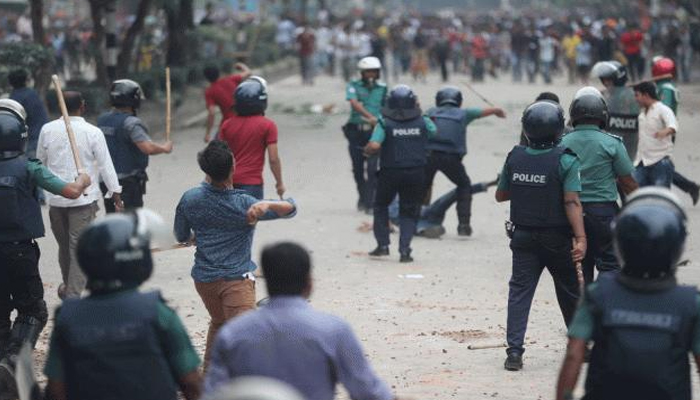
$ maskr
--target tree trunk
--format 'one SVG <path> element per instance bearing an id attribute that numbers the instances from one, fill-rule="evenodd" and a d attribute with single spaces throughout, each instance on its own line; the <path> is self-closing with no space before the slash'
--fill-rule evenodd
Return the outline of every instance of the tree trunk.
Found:
<path id="1" fill-rule="evenodd" d="M 124 77 L 128 75 L 133 53 L 133 48 L 137 38 L 141 33 L 144 27 L 144 22 L 154 1 L 152 0 L 140 0 L 137 11 L 136 16 L 134 21 L 128 29 L 123 40 L 117 62 L 117 77 Z"/>
<path id="2" fill-rule="evenodd" d="M 105 30 L 102 22 L 103 16 L 103 1 L 99 0 L 89 0 L 92 21 L 93 23 L 93 35 L 91 40 L 94 51 L 96 81 L 99 85 L 107 88 L 110 84 L 103 56 L 103 46 L 105 35 Z"/>
<path id="3" fill-rule="evenodd" d="M 43 5 L 43 0 L 30 0 L 30 12 L 33 38 L 34 42 L 42 46 L 46 46 L 46 37 L 45 30 L 43 26 L 43 18 L 44 14 Z M 43 99 L 50 82 L 51 68 L 52 62 L 43 65 L 39 68 L 31 72 L 34 82 L 34 87 Z"/>
<path id="4" fill-rule="evenodd" d="M 34 42 L 43 46 L 46 42 L 45 31 L 43 25 L 43 18 L 44 14 L 43 9 L 43 0 L 30 0 L 30 11 L 32 27 L 33 37 Z"/>

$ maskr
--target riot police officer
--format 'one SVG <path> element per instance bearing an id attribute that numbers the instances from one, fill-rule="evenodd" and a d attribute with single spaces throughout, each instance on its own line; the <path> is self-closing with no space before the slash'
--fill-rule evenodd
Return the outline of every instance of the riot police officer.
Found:
<path id="1" fill-rule="evenodd" d="M 200 391 L 199 358 L 180 319 L 174 311 L 166 305 L 158 291 L 140 293 L 137 288 L 150 277 L 153 267 L 150 246 L 158 231 L 167 230 L 161 219 L 148 210 L 142 209 L 122 214 L 113 214 L 94 222 L 82 233 L 78 243 L 77 256 L 81 268 L 87 277 L 90 297 L 66 299 L 57 312 L 44 373 L 48 376 L 47 399 L 108 399 L 115 398 L 176 400 L 178 387 L 188 400 L 197 399 Z"/>
<path id="2" fill-rule="evenodd" d="M 468 124 L 476 119 L 492 115 L 505 119 L 505 112 L 499 108 L 461 108 L 463 98 L 462 94 L 457 88 L 447 87 L 438 91 L 436 95 L 436 107 L 431 109 L 426 113 L 433 121 L 437 128 L 437 135 L 430 139 L 427 146 L 429 153 L 428 162 L 426 166 L 426 195 L 431 188 L 436 172 L 440 171 L 457 186 L 458 236 L 469 236 L 473 233 L 470 225 L 472 196 L 471 187 L 471 181 L 462 162 L 463 157 L 467 154 L 467 146 L 466 137 Z"/>
<path id="3" fill-rule="evenodd" d="M 598 77 L 605 88 L 603 92 L 608 108 L 609 116 L 608 131 L 613 134 L 621 137 L 628 154 L 629 160 L 634 160 L 637 151 L 638 139 L 638 124 L 639 106 L 635 99 L 633 88 L 625 86 L 628 80 L 627 68 L 617 61 L 604 61 L 596 64 L 592 70 L 592 74 Z"/>
<path id="4" fill-rule="evenodd" d="M 364 57 L 359 61 L 357 66 L 362 78 L 348 82 L 346 90 L 346 100 L 350 102 L 351 110 L 349 121 L 343 126 L 343 131 L 348 143 L 348 147 L 352 164 L 352 170 L 358 193 L 357 207 L 359 211 L 372 212 L 373 204 L 376 187 L 376 174 L 378 166 L 378 157 L 364 157 L 363 149 L 367 143 L 378 120 L 387 94 L 387 85 L 380 81 L 381 61 L 375 57 Z"/>
<path id="5" fill-rule="evenodd" d="M 523 368 L 522 355 L 525 350 L 523 346 L 530 308 L 540 276 L 544 268 L 548 269 L 554 280 L 557 298 L 564 322 L 568 325 L 573 315 L 579 295 L 577 276 L 574 263 L 582 259 L 586 251 L 586 240 L 579 197 L 581 186 L 579 178 L 579 162 L 575 154 L 566 148 L 556 145 L 564 127 L 563 111 L 559 105 L 550 101 L 538 101 L 525 109 L 522 119 L 522 129 L 528 141 L 528 147 L 518 145 L 509 153 L 500 176 L 496 197 L 497 202 L 510 201 L 510 218 L 514 228 L 510 233 L 511 239 L 510 245 L 513 255 L 512 275 L 509 284 L 507 327 L 507 357 L 504 364 L 506 370 L 517 371 Z"/>
<path id="6" fill-rule="evenodd" d="M 377 125 L 365 149 L 365 154 L 372 155 L 381 150 L 380 159 L 381 169 L 378 175 L 377 193 L 375 198 L 373 230 L 377 245 L 376 249 L 370 252 L 371 256 L 389 256 L 389 205 L 398 193 L 399 199 L 399 224 L 400 232 L 399 249 L 401 262 L 413 262 L 410 245 L 420 213 L 425 181 L 425 166 L 427 162 L 427 143 L 429 138 L 435 135 L 436 127 L 429 118 L 423 116 L 416 96 L 412 89 L 405 85 L 398 85 L 390 92 L 386 106 L 382 110 L 382 118 Z"/>
<path id="7" fill-rule="evenodd" d="M 562 137 L 562 144 L 577 154 L 581 164 L 581 180 L 582 188 L 580 199 L 583 206 L 585 227 L 588 240 L 588 251 L 583 262 L 583 272 L 586 283 L 593 282 L 594 266 L 601 272 L 617 271 L 619 267 L 612 248 L 612 238 L 610 232 L 610 223 L 619 210 L 617 202 L 618 196 L 618 183 L 622 193 L 626 195 L 637 189 L 637 184 L 632 175 L 634 168 L 621 138 L 605 131 L 608 125 L 609 113 L 607 104 L 601 93 L 593 87 L 584 87 L 577 92 L 570 107 L 570 119 L 574 129 Z"/>
<path id="8" fill-rule="evenodd" d="M 97 121 L 98 127 L 103 131 L 106 141 L 122 190 L 121 198 L 125 209 L 139 208 L 143 206 L 143 196 L 146 191 L 146 182 L 148 178 L 146 172 L 150 155 L 169 153 L 173 150 L 173 143 L 169 140 L 161 144 L 154 143 L 149 136 L 147 127 L 136 115 L 143 97 L 143 93 L 138 83 L 127 79 L 113 81 L 110 91 L 110 102 L 113 108 L 99 117 Z M 104 199 L 106 213 L 110 213 L 115 211 L 113 199 Z M 102 194 L 107 194 L 107 187 L 101 183 Z"/>
<path id="9" fill-rule="evenodd" d="M 667 189 L 658 187 L 645 187 L 633 193 L 615 221 L 613 229 L 614 243 L 623 268 L 620 273 L 603 277 L 587 287 L 583 299 L 569 328 L 567 354 L 559 376 L 557 391 L 557 400 L 571 399 L 589 341 L 593 344 L 585 387 L 586 393 L 584 399 L 593 400 L 631 399 L 642 400 L 689 400 L 691 396 L 691 383 L 688 353 L 692 352 L 697 364 L 700 364 L 700 330 L 696 327 L 700 315 L 700 296 L 695 287 L 677 285 L 675 274 L 677 262 L 681 258 L 687 234 L 685 214 L 678 199 Z"/>
<path id="10" fill-rule="evenodd" d="M 44 298 L 44 290 L 38 266 L 40 252 L 35 239 L 45 236 L 40 205 L 36 196 L 36 186 L 40 187 L 52 193 L 73 199 L 78 198 L 90 184 L 90 177 L 81 173 L 74 183 L 66 183 L 52 173 L 36 159 L 27 159 L 26 154 L 28 135 L 25 109 L 15 100 L 1 99 L 0 104 L 0 211 L 0 286 L 0 398 L 15 396 L 14 370 L 17 354 L 26 341 L 33 347 L 47 321 L 48 315 Z M 14 323 L 10 319 L 13 309 L 18 310 Z"/>

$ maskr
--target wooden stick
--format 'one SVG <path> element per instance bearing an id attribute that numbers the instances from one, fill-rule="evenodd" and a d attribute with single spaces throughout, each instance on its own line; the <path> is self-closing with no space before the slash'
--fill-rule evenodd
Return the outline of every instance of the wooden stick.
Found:
<path id="1" fill-rule="evenodd" d="M 166 66 L 166 124 L 165 133 L 166 137 L 166 141 L 170 140 L 171 124 L 171 89 L 170 68 Z"/>
<path id="2" fill-rule="evenodd" d="M 160 248 L 152 248 L 150 249 L 151 253 L 156 253 L 184 248 L 186 248 L 194 246 L 194 244 L 192 243 L 178 243 L 168 247 Z"/>
<path id="3" fill-rule="evenodd" d="M 659 76 L 644 80 L 628 84 L 627 87 L 632 87 L 640 83 L 645 82 L 655 82 L 661 80 L 668 79 L 672 79 L 674 75 L 670 74 L 665 74 Z"/>
<path id="4" fill-rule="evenodd" d="M 478 350 L 485 349 L 502 348 L 507 347 L 506 343 L 491 343 L 475 344 L 471 344 L 466 347 L 470 350 Z"/>
<path id="5" fill-rule="evenodd" d="M 461 82 L 471 91 L 484 102 L 492 107 L 496 107 L 494 104 L 485 97 L 478 92 L 471 84 L 465 81 Z"/>
<path id="6" fill-rule="evenodd" d="M 72 153 L 78 174 L 84 173 L 78 150 L 74 132 L 71 125 L 61 86 L 60 80 L 57 75 L 52 75 L 52 80 L 56 90 L 59 106 L 63 117 L 67 132 Z"/>

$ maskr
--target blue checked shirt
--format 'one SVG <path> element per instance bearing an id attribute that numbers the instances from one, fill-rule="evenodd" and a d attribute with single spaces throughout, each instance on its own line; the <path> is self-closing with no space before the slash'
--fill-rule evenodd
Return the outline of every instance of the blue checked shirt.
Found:
<path id="1" fill-rule="evenodd" d="M 251 258 L 251 249 L 256 226 L 248 224 L 246 217 L 247 210 L 259 200 L 240 190 L 230 189 L 219 189 L 203 181 L 200 186 L 191 189 L 184 193 L 177 207 L 174 224 L 174 235 L 179 242 L 188 242 L 194 233 L 197 245 L 191 276 L 195 281 L 207 283 L 219 280 L 228 280 L 239 279 L 243 274 L 254 271 L 257 267 Z M 275 212 L 269 211 L 258 220 L 270 220 L 280 218 Z M 283 218 L 290 218 L 296 215 L 296 206 L 294 211 Z M 295 204 L 290 198 L 289 203 Z"/>

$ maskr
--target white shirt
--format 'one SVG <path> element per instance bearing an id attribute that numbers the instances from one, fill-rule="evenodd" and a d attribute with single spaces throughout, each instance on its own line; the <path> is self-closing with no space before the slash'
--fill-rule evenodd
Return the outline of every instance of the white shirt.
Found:
<path id="1" fill-rule="evenodd" d="M 638 117 L 639 136 L 638 149 L 634 164 L 637 165 L 641 162 L 646 166 L 652 165 L 658 162 L 667 156 L 671 156 L 673 149 L 673 145 L 672 134 L 662 138 L 656 138 L 655 133 L 672 126 L 678 132 L 678 126 L 676 118 L 672 110 L 660 101 L 655 101 L 646 111 L 642 109 Z"/>
<path id="2" fill-rule="evenodd" d="M 112 193 L 121 193 L 122 190 L 107 147 L 104 135 L 99 128 L 86 122 L 82 117 L 70 116 L 71 125 L 76 137 L 76 143 L 83 168 L 90 178 L 92 183 L 85 191 L 86 195 L 75 199 L 67 199 L 59 196 L 46 193 L 48 204 L 57 207 L 76 207 L 86 205 L 98 200 L 102 196 L 99 186 L 100 176 L 109 190 L 106 197 L 110 198 Z M 38 139 L 37 152 L 37 158 L 53 173 L 68 183 L 76 180 L 77 173 L 63 117 L 43 125 Z"/>

